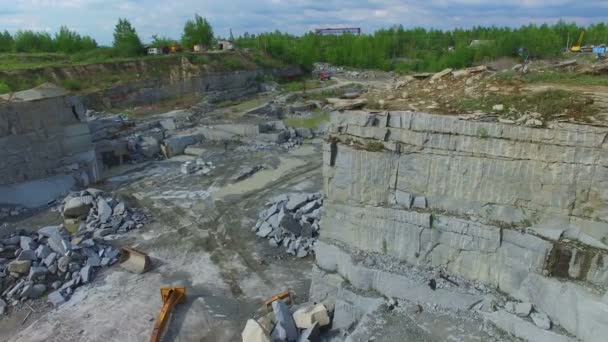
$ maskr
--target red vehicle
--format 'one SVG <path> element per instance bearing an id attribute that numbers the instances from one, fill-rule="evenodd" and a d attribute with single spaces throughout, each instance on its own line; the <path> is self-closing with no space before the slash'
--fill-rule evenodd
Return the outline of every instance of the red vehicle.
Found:
<path id="1" fill-rule="evenodd" d="M 322 81 L 331 80 L 331 74 L 327 72 L 321 72 L 319 75 L 319 79 Z"/>

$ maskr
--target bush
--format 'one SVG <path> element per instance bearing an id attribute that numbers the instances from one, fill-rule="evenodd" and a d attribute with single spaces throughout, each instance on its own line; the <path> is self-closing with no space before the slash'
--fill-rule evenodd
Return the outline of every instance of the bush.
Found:
<path id="1" fill-rule="evenodd" d="M 1 81 L 0 82 L 0 94 L 3 94 L 11 92 L 11 90 L 9 86 L 5 83 Z"/>
<path id="2" fill-rule="evenodd" d="M 208 62 L 210 62 L 208 57 L 204 55 L 194 55 L 190 58 L 190 62 L 193 64 L 198 65 L 205 65 L 210 63 Z"/>
<path id="3" fill-rule="evenodd" d="M 82 89 L 82 85 L 80 81 L 75 79 L 67 79 L 62 82 L 62 86 L 66 89 L 72 91 L 78 91 Z"/>
<path id="4" fill-rule="evenodd" d="M 238 57 L 234 56 L 227 56 L 223 59 L 222 64 L 226 69 L 231 70 L 240 70 L 245 68 L 245 64 L 244 64 L 243 60 Z"/>

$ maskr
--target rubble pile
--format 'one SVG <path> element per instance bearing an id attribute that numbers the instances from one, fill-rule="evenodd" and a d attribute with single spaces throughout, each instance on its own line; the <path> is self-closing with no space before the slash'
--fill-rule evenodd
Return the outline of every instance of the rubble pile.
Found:
<path id="1" fill-rule="evenodd" d="M 186 175 L 191 174 L 207 176 L 215 169 L 215 167 L 212 162 L 205 162 L 202 158 L 198 158 L 194 161 L 188 161 L 184 162 L 181 166 L 181 173 Z"/>
<path id="2" fill-rule="evenodd" d="M 118 259 L 120 253 L 118 249 L 108 245 L 101 239 L 88 237 L 74 238 L 62 226 L 49 226 L 32 233 L 23 231 L 9 236 L 1 240 L 2 248 L 0 255 L 3 261 L 1 266 L 2 272 L 2 296 L 4 300 L 0 300 L 0 313 L 4 313 L 8 304 L 15 306 L 22 300 L 39 298 L 48 291 L 48 301 L 57 306 L 67 301 L 76 288 L 91 281 L 99 268 L 114 264 Z"/>
<path id="3" fill-rule="evenodd" d="M 277 247 L 282 246 L 287 249 L 287 253 L 302 258 L 308 256 L 311 252 L 316 242 L 320 227 L 320 220 L 323 209 L 323 197 L 321 193 L 314 193 L 310 194 L 302 193 L 287 195 L 281 195 L 272 199 L 267 204 L 269 207 L 260 213 L 258 222 L 252 229 L 258 237 L 268 239 L 271 246 Z"/>
<path id="4" fill-rule="evenodd" d="M 90 189 L 72 193 L 65 198 L 62 205 L 59 209 L 65 219 L 65 225 L 67 230 L 79 237 L 90 238 L 102 238 L 108 235 L 119 233 L 125 233 L 136 228 L 140 228 L 148 222 L 149 218 L 147 214 L 142 211 L 132 208 L 128 208 L 126 204 L 118 199 L 100 190 L 89 188 Z"/>
<path id="5" fill-rule="evenodd" d="M 34 232 L 20 231 L 1 239 L 0 260 L 1 295 L 4 300 L 0 300 L 0 313 L 4 313 L 8 304 L 15 306 L 21 301 L 27 299 L 36 299 L 48 292 L 48 301 L 57 306 L 68 300 L 76 288 L 91 281 L 99 268 L 112 265 L 118 261 L 120 251 L 108 244 L 103 238 L 107 235 L 126 232 L 132 229 L 141 227 L 149 220 L 146 214 L 127 207 L 125 203 L 96 189 L 88 189 L 83 191 L 70 194 L 59 208 L 66 221 L 65 225 L 44 227 Z"/>
<path id="6" fill-rule="evenodd" d="M 330 325 L 331 321 L 330 314 L 325 304 L 307 303 L 291 308 L 283 300 L 277 300 L 271 303 L 273 311 L 257 319 L 249 319 L 241 335 L 243 342 L 254 342 L 273 341 L 280 342 L 303 341 L 316 342 L 320 341 L 321 330 Z"/>

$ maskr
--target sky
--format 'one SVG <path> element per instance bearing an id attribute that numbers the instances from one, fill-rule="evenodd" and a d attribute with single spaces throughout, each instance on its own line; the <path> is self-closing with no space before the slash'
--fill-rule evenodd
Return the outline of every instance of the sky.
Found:
<path id="1" fill-rule="evenodd" d="M 217 36 L 228 37 L 231 28 L 235 36 L 245 33 L 257 33 L 277 30 L 300 34 L 319 28 L 334 27 L 360 27 L 366 33 L 400 24 L 406 27 L 420 27 L 441 29 L 466 28 L 473 26 L 519 26 L 531 23 L 553 23 L 560 19 L 584 25 L 608 20 L 608 0 L 421 0 L 253 0 L 46 0 L 0 0 L 0 31 L 7 30 L 12 33 L 18 30 L 41 30 L 55 33 L 62 24 L 82 34 L 90 35 L 103 45 L 111 45 L 114 26 L 120 17 L 129 19 L 144 42 L 149 42 L 154 34 L 179 39 L 185 21 L 197 13 L 210 21 Z"/>

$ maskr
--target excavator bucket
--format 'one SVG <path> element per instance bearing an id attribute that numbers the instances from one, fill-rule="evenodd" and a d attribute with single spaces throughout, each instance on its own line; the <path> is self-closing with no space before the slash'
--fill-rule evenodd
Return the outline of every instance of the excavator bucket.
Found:
<path id="1" fill-rule="evenodd" d="M 151 265 L 151 260 L 149 256 L 142 252 L 132 248 L 128 247 L 123 247 L 121 250 L 121 255 L 119 265 L 123 268 L 131 272 L 140 274 L 146 272 L 150 269 Z"/>

